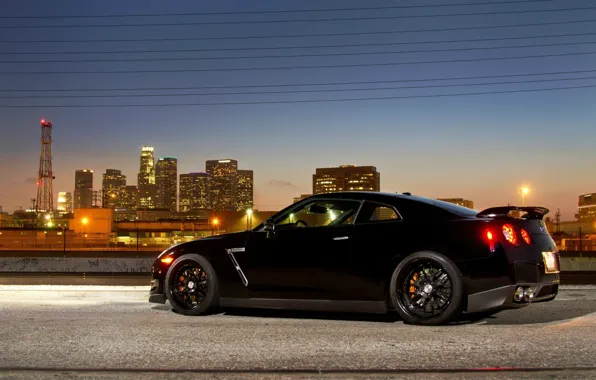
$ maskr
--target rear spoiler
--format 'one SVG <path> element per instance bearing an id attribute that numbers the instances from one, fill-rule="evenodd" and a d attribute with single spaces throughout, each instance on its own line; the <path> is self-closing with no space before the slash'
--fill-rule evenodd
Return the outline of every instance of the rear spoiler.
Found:
<path id="1" fill-rule="evenodd" d="M 535 219 L 542 220 L 543 218 L 549 211 L 548 209 L 541 207 L 530 207 L 508 206 L 504 206 L 502 207 L 495 207 L 486 209 L 477 214 L 477 217 L 506 217 L 512 211 L 521 211 L 526 213 L 522 218 L 529 219 Z"/>

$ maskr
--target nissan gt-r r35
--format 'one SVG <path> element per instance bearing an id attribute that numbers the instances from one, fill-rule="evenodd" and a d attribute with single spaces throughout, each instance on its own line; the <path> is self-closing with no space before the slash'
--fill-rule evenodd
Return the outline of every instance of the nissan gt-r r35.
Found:
<path id="1" fill-rule="evenodd" d="M 222 307 L 271 308 L 378 313 L 397 312 L 407 324 L 435 325 L 457 320 L 463 314 L 491 314 L 504 309 L 528 306 L 532 302 L 553 300 L 559 291 L 559 255 L 542 219 L 549 210 L 539 207 L 496 207 L 481 212 L 444 202 L 410 195 L 370 192 L 343 192 L 312 196 L 286 208 L 252 230 L 209 237 L 173 246 L 159 255 L 152 268 L 150 302 L 163 303 L 169 301 L 174 310 L 185 315 L 202 315 Z"/>

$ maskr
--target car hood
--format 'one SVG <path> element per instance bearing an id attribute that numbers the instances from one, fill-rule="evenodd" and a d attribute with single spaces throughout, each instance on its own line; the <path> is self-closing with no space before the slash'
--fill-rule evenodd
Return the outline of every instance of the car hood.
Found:
<path id="1" fill-rule="evenodd" d="M 211 251 L 215 250 L 240 247 L 244 247 L 251 232 L 252 231 L 243 231 L 241 232 L 227 233 L 225 234 L 210 236 L 187 242 L 177 244 L 170 247 L 161 253 L 158 258 L 173 252 L 184 253 L 195 253 L 207 249 Z"/>

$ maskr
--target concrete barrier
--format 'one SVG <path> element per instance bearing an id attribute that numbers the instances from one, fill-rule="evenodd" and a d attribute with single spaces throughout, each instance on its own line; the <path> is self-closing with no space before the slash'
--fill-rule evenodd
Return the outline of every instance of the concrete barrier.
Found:
<path id="1" fill-rule="evenodd" d="M 25 272 L 42 273 L 46 272 L 67 273 L 87 273 L 91 272 L 114 273 L 149 273 L 155 258 L 151 257 L 127 258 L 101 258 L 79 257 L 75 258 L 45 257 L 0 257 L 0 272 Z M 560 263 L 562 271 L 596 271 L 596 257 L 561 257 Z"/>
<path id="2" fill-rule="evenodd" d="M 560 261 L 561 271 L 596 271 L 596 258 L 592 257 L 562 257 Z"/>
<path id="3" fill-rule="evenodd" d="M 32 286 L 10 285 L 0 285 L 0 304 L 12 303 L 23 304 L 27 304 L 32 303 L 38 305 L 79 304 L 96 304 L 115 303 L 148 302 L 149 292 L 149 286 L 52 286 L 36 285 Z"/>
<path id="4" fill-rule="evenodd" d="M 23 257 L 2 257 L 0 260 L 0 272 L 29 272 L 42 273 L 46 272 L 67 273 L 84 273 L 93 272 L 116 273 L 149 273 L 155 258 L 61 258 L 47 257 L 43 258 Z"/>

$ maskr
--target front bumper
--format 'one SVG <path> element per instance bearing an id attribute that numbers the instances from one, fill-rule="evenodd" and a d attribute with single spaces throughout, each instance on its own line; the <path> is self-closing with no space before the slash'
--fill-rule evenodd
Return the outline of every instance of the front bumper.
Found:
<path id="1" fill-rule="evenodd" d="M 166 297 L 164 292 L 164 288 L 163 279 L 161 275 L 161 269 L 154 267 L 152 270 L 152 277 L 150 285 L 149 300 L 150 303 L 155 303 L 164 304 L 166 301 Z"/>
<path id="2" fill-rule="evenodd" d="M 166 300 L 166 297 L 162 294 L 151 294 L 149 297 L 149 301 L 150 303 L 154 303 L 165 304 Z"/>

